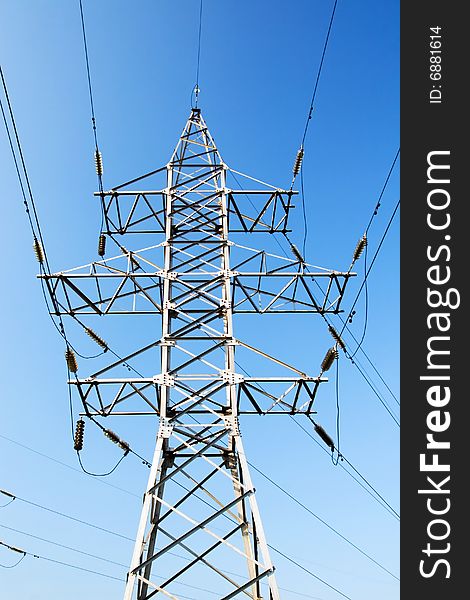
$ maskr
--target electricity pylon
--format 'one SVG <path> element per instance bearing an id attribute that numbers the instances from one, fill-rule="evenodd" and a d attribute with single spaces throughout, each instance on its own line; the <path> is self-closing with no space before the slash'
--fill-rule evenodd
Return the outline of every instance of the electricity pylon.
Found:
<path id="1" fill-rule="evenodd" d="M 106 236 L 119 244 L 121 255 L 45 277 L 54 300 L 54 313 L 71 315 L 80 322 L 91 315 L 146 315 L 153 329 L 155 317 L 161 316 L 161 337 L 113 361 L 86 378 L 71 377 L 69 383 L 76 388 L 84 408 L 83 415 L 95 420 L 109 416 L 157 415 L 160 423 L 123 600 L 147 600 L 156 596 L 178 599 L 186 582 L 201 582 L 222 600 L 238 597 L 280 599 L 239 426 L 239 414 L 310 414 L 324 372 L 312 377 L 235 337 L 232 317 L 237 313 L 337 313 L 350 273 L 317 268 L 311 272 L 297 250 L 291 260 L 229 241 L 229 234 L 286 234 L 294 190 L 281 190 L 249 177 L 251 189 L 238 191 L 227 186 L 227 176 L 232 172 L 222 160 L 199 109 L 193 108 L 168 165 L 106 192 L 100 191 Z M 256 356 L 255 363 L 267 362 L 274 376 L 252 376 L 237 363 L 235 356 Z M 120 242 L 148 237 L 151 244 L 140 250 L 130 250 Z M 163 187 L 143 191 L 140 186 L 146 179 L 165 176 Z M 164 235 L 164 241 L 155 245 L 157 233 Z M 100 254 L 104 255 L 104 241 L 100 239 Z"/>

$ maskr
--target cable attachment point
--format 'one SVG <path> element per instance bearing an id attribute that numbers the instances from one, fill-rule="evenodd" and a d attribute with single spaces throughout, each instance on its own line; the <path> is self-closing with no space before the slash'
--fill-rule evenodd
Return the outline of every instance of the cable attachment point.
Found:
<path id="1" fill-rule="evenodd" d="M 333 364 L 334 360 L 338 358 L 339 356 L 338 352 L 336 348 L 337 347 L 331 347 L 327 352 L 321 364 L 321 368 L 322 372 L 325 372 L 329 370 Z"/>
<path id="2" fill-rule="evenodd" d="M 302 145 L 298 150 L 294 164 L 292 169 L 294 178 L 299 174 L 301 168 L 304 155 L 304 150 Z"/>
<path id="3" fill-rule="evenodd" d="M 302 255 L 298 248 L 292 243 L 291 242 L 290 247 L 291 251 L 300 263 L 305 264 L 305 260 Z"/>
<path id="4" fill-rule="evenodd" d="M 77 421 L 74 439 L 74 449 L 78 452 L 82 450 L 83 448 L 84 431 L 85 427 L 85 422 L 82 418 Z"/>
<path id="5" fill-rule="evenodd" d="M 364 234 L 357 244 L 353 256 L 353 262 L 354 262 L 359 259 L 359 258 L 367 245 L 367 236 L 368 235 Z"/>
<path id="6" fill-rule="evenodd" d="M 126 455 L 130 452 L 130 447 L 128 443 L 123 440 L 121 440 L 117 434 L 111 430 L 109 429 L 103 429 L 103 431 L 104 435 L 123 450 Z"/>
<path id="7" fill-rule="evenodd" d="M 40 241 L 35 237 L 34 238 L 33 247 L 37 260 L 40 264 L 43 264 L 45 259 L 44 252 Z"/>
<path id="8" fill-rule="evenodd" d="M 328 329 L 333 338 L 337 343 L 339 347 L 343 350 L 347 349 L 343 340 L 340 335 L 332 325 L 328 325 Z"/>
<path id="9" fill-rule="evenodd" d="M 101 233 L 99 237 L 98 244 L 98 254 L 101 258 L 105 255 L 106 245 L 106 238 L 105 234 Z"/>
<path id="10" fill-rule="evenodd" d="M 103 163 L 102 156 L 101 152 L 97 149 L 96 149 L 94 154 L 96 170 L 98 176 L 102 178 L 103 172 Z"/>
<path id="11" fill-rule="evenodd" d="M 71 373 L 76 373 L 78 370 L 78 364 L 76 359 L 75 354 L 72 349 L 68 348 L 67 349 L 65 353 L 65 357 L 67 365 L 68 368 Z"/>
<path id="12" fill-rule="evenodd" d="M 323 428 L 322 426 L 314 422 L 313 421 L 315 431 L 319 436 L 331 450 L 333 453 L 335 449 L 334 441 L 333 440 Z"/>
<path id="13" fill-rule="evenodd" d="M 97 334 L 90 328 L 86 327 L 85 326 L 85 331 L 90 338 L 99 346 L 106 352 L 108 350 L 108 346 L 106 342 Z"/>

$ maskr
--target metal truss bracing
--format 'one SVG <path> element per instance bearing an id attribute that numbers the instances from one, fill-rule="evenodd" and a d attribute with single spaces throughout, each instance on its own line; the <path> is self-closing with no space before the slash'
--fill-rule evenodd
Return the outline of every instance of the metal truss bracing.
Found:
<path id="1" fill-rule="evenodd" d="M 188 581 L 200 582 L 221 600 L 241 598 L 276 600 L 280 598 L 237 420 L 242 414 L 313 414 L 316 394 L 323 374 L 308 375 L 235 337 L 232 323 L 234 313 L 338 313 L 348 279 L 353 274 L 322 269 L 229 241 L 229 233 L 286 233 L 293 191 L 279 190 L 250 177 L 252 189 L 235 191 L 227 186 L 228 167 L 222 160 L 199 109 L 193 109 L 168 165 L 99 195 L 105 216 L 105 234 L 119 246 L 119 255 L 44 277 L 53 301 L 53 314 L 69 315 L 80 324 L 109 315 L 139 315 L 155 331 L 155 317 L 161 321 L 161 337 L 131 348 L 125 356 L 108 357 L 95 372 L 83 377 L 76 372 L 69 382 L 80 396 L 85 415 L 96 419 L 113 416 L 153 415 L 159 418 L 158 435 L 123 600 L 147 600 L 153 597 L 183 599 L 181 585 Z M 131 251 L 121 242 L 135 239 L 135 234 L 147 235 L 151 245 Z M 240 365 L 239 360 L 253 361 L 271 376 L 251 376 Z M 145 182 L 163 178 L 162 186 L 146 191 L 140 189 Z M 164 234 L 158 244 L 156 234 Z"/>

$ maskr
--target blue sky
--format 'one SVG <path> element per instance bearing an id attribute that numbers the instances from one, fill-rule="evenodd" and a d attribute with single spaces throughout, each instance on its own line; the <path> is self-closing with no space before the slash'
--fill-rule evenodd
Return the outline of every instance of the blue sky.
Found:
<path id="1" fill-rule="evenodd" d="M 0 487 L 23 498 L 133 538 L 148 471 L 130 456 L 107 480 L 92 479 L 37 452 L 79 469 L 71 441 L 63 344 L 47 315 L 36 273 L 31 237 L 6 137 L 2 131 L 0 142 L 3 218 L 0 226 L 4 252 L 1 324 L 4 342 L 1 347 Z M 339 0 L 306 144 L 304 167 L 306 213 L 308 224 L 307 261 L 343 271 L 349 267 L 352 253 L 368 222 L 399 144 L 399 5 L 398 1 Z M 231 167 L 280 187 L 289 187 L 293 163 L 301 138 L 333 3 L 325 0 L 289 2 L 204 0 L 199 104 L 223 158 Z M 78 0 L 14 0 L 0 6 L 0 57 L 9 88 L 52 270 L 56 271 L 95 261 L 100 212 L 93 193 L 97 188 Z M 84 1 L 99 140 L 105 164 L 105 188 L 166 164 L 189 114 L 191 91 L 195 81 L 199 0 L 139 1 Z M 389 570 L 398 575 L 399 524 L 287 417 L 246 417 L 241 424 L 250 461 Z M 400 593 L 397 581 L 339 538 L 254 472 L 253 477 L 269 542 L 355 600 L 395 600 Z M 341 449 L 397 511 L 399 498 L 399 430 L 353 364 L 340 358 Z M 0 540 L 43 556 L 124 579 L 126 568 L 67 550 L 5 528 L 9 527 L 127 565 L 133 544 L 17 500 L 0 510 Z M 399 218 L 395 218 L 369 278 L 368 328 L 363 348 L 396 396 L 399 389 Z M 2 597 L 29 600 L 93 597 L 120 597 L 123 583 L 28 556 L 13 570 L 0 569 Z M 238 336 L 307 371 L 316 371 L 331 341 L 318 315 L 285 317 L 239 317 L 234 326 Z M 315 598 L 330 600 L 342 597 L 274 553 L 282 599 Z M 398 170 L 394 171 L 370 230 L 368 257 L 373 257 L 399 196 Z M 107 470 L 120 454 L 88 426 L 84 461 L 90 470 Z M 318 421 L 334 435 L 336 415 L 335 378 L 332 370 L 330 383 L 323 385 L 317 401 Z M 126 425 L 134 445 L 147 457 L 152 453 L 151 423 Z M 399 407 L 362 354 L 356 357 L 395 413 Z M 364 276 L 363 256 L 343 305 L 348 311 Z M 294 243 L 302 246 L 303 220 L 299 201 L 292 219 Z M 362 295 L 351 329 L 360 338 L 366 311 Z M 117 339 L 125 352 L 129 325 L 116 321 Z M 0 564 L 13 565 L 17 557 L 0 547 Z M 246 245 L 280 249 L 258 236 Z M 187 587 L 180 597 L 202 598 L 201 591 Z"/>

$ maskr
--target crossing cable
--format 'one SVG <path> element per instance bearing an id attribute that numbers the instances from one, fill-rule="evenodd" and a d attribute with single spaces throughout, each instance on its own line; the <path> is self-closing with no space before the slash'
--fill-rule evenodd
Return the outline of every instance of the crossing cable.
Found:
<path id="1" fill-rule="evenodd" d="M 83 473 L 83 470 L 75 467 L 41 452 L 33 448 L 6 436 L 0 433 L 0 438 L 5 440 L 17 446 L 27 450 L 45 459 L 49 460 L 66 468 L 81 474 Z M 141 495 L 132 492 L 126 489 L 113 484 L 103 479 L 94 479 L 97 481 L 112 488 L 120 491 L 136 498 L 141 498 Z M 10 502 L 14 501 L 14 497 Z"/>
<path id="2" fill-rule="evenodd" d="M 354 480 L 381 506 L 389 512 L 396 518 L 399 519 L 399 515 L 397 513 L 390 505 L 380 494 L 355 467 L 352 467 L 354 470 L 360 477 L 363 481 L 367 482 L 368 487 L 376 494 L 375 496 L 358 480 L 345 468 L 341 461 L 340 465 L 350 477 Z M 329 454 L 325 447 L 320 442 L 294 418 L 290 413 L 289 416 L 297 426 L 299 426 L 322 450 Z M 235 360 L 235 364 L 249 377 L 252 375 L 245 369 Z M 349 463 L 341 453 L 342 459 Z M 260 388 L 265 391 L 261 385 Z M 362 371 L 361 372 L 365 378 L 365 376 Z M 197 423 L 196 419 L 193 418 Z"/>
<path id="3" fill-rule="evenodd" d="M 10 493 L 4 490 L 0 489 L 0 494 L 6 495 L 8 497 L 13 497 L 17 500 L 40 509 L 62 517 L 67 519 L 87 526 L 101 531 L 128 541 L 134 542 L 134 539 L 125 535 L 119 533 L 102 527 L 100 526 L 72 516 L 57 510 L 49 508 L 45 506 L 27 499 Z"/>
<path id="4" fill-rule="evenodd" d="M 28 533 L 0 524 L 0 526 L 15 532 L 23 534 L 33 538 L 65 548 L 72 551 L 87 555 L 91 557 L 121 566 L 127 567 L 129 565 L 124 565 L 108 559 L 90 554 L 74 548 L 49 540 Z M 133 542 L 134 540 L 111 530 L 107 530 L 85 521 L 78 520 L 78 522 L 99 530 L 109 533 Z M 36 507 L 58 514 L 61 516 L 77 521 L 77 519 L 68 515 L 53 510 L 35 503 L 30 502 L 24 499 L 15 496 L 13 497 L 24 502 L 28 502 Z M 312 597 L 289 589 L 283 588 L 284 591 L 304 596 L 308 598 L 314 598 Z M 190 560 L 188 558 L 173 552 L 167 552 L 171 555 L 186 560 Z M 196 497 L 213 508 L 215 508 L 205 500 L 196 494 Z M 13 496 L 10 493 L 0 489 L 0 493 L 9 496 Z M 224 571 L 225 573 L 240 576 L 239 574 L 228 571 Z M 73 567 L 75 566 L 68 563 L 59 563 L 57 564 L 62 564 Z M 181 487 L 187 490 L 187 488 L 182 484 L 175 482 Z M 181 584 L 190 587 L 195 587 L 188 584 Z M 33 555 L 37 558 L 44 558 L 44 557 Z M 94 571 L 88 571 L 97 574 L 101 574 Z M 277 551 L 277 548 L 271 547 L 273 550 Z M 312 576 L 317 577 L 312 573 L 308 571 Z M 231 519 L 226 514 L 225 517 Z M 26 551 L 26 555 L 31 554 Z M 51 560 L 53 562 L 59 562 L 57 561 Z M 329 585 L 325 581 L 324 584 Z M 45 560 L 49 560 L 46 557 Z"/>
<path id="5" fill-rule="evenodd" d="M 367 235 L 374 219 L 378 213 L 382 203 L 382 199 L 390 180 L 400 154 L 400 147 L 398 147 L 391 164 L 383 184 L 377 201 L 365 230 L 364 238 L 367 242 Z M 358 345 L 354 354 L 359 350 L 363 353 L 367 360 L 398 404 L 399 402 L 395 395 L 385 381 L 375 366 L 362 348 L 361 344 L 362 340 L 358 342 L 348 327 L 344 320 L 340 318 L 344 324 L 343 331 L 346 328 L 351 336 Z M 365 244 L 365 286 L 366 292 L 368 292 L 366 276 L 367 272 L 366 260 L 367 254 L 367 244 Z M 284 232 L 284 236 L 291 249 L 294 247 L 288 236 Z M 322 313 L 320 313 L 323 318 L 326 322 L 328 326 L 331 326 L 326 316 Z M 346 353 L 347 358 L 355 365 L 355 362 L 350 355 Z M 303 259 L 303 268 L 308 272 L 308 267 Z M 374 393 L 378 394 L 369 381 L 366 379 L 367 383 L 372 387 Z M 320 290 L 322 289 L 315 279 L 314 282 Z M 300 172 L 301 176 L 301 184 L 303 184 L 302 175 L 303 172 L 301 168 Z M 366 318 L 363 336 L 367 326 L 367 320 Z M 350 272 L 355 261 L 353 261 L 348 272 Z M 304 241 L 303 250 L 305 247 L 305 236 Z M 304 212 L 304 223 L 306 221 Z M 283 255 L 287 256 L 285 251 Z M 305 257 L 305 249 L 303 254 Z M 366 376 L 361 372 L 364 377 Z M 302 192 L 303 195 L 303 187 Z"/>
<path id="6" fill-rule="evenodd" d="M 336 402 L 336 428 L 337 450 L 337 456 L 335 460 L 332 454 L 332 461 L 335 466 L 337 465 L 341 455 L 340 450 L 340 405 L 339 382 L 339 360 L 340 359 L 336 358 L 336 378 L 335 382 Z"/>
<path id="7" fill-rule="evenodd" d="M 3 90 L 7 104 L 9 116 L 12 124 L 15 139 L 19 154 L 23 175 L 21 173 L 17 156 L 5 111 L 0 98 L 0 107 L 19 183 L 23 199 L 23 202 L 28 219 L 34 243 L 34 248 L 37 254 L 41 272 L 51 273 L 37 211 L 25 161 L 7 86 L 2 67 L 0 66 L 0 74 L 2 82 Z M 65 342 L 67 348 L 72 347 L 68 342 L 63 322 L 59 313 L 58 318 L 59 324 L 57 324 L 50 313 L 44 287 L 43 281 L 41 279 L 41 286 L 48 312 L 55 327 Z M 48 287 L 55 308 L 57 303 L 50 287 Z M 23 182 L 24 176 L 29 197 L 29 201 L 28 199 Z M 34 221 L 31 215 L 31 210 L 34 217 Z"/>
<path id="8" fill-rule="evenodd" d="M 292 499 L 309 513 L 342 538 L 383 569 L 388 572 L 388 570 L 349 540 L 310 509 L 304 505 L 292 495 L 249 461 L 250 466 L 259 473 L 273 485 L 282 491 L 286 495 Z M 0 434 L 0 438 L 4 439 L 43 457 L 79 473 L 81 473 L 80 470 L 47 455 L 12 439 Z M 140 496 L 123 488 L 108 483 L 112 487 L 140 499 Z M 3 490 L 0 493 L 11 497 L 9 504 L 17 498 L 10 493 Z M 206 500 L 195 494 L 197 498 L 213 508 Z M 179 482 L 175 481 L 178 486 L 188 491 L 190 490 Z M 108 482 L 98 479 L 103 484 Z M 311 439 L 318 443 L 316 438 Z M 181 558 L 181 555 L 174 555 Z M 93 526 L 91 523 L 86 524 Z M 0 526 L 6 527 L 4 524 Z M 393 573 L 389 573 L 394 577 Z M 319 446 L 323 449 L 323 446 Z"/>
<path id="9" fill-rule="evenodd" d="M 394 578 L 399 581 L 399 578 L 380 563 L 345 536 L 338 531 L 316 514 L 293 495 L 250 462 L 249 465 L 258 473 L 275 487 L 297 504 L 312 516 L 318 520 L 350 545 L 375 564 Z"/>
<path id="10" fill-rule="evenodd" d="M 366 487 L 349 471 L 344 467 L 343 462 L 338 463 L 352 479 L 357 483 L 377 502 L 394 517 L 399 520 L 399 515 L 390 505 L 355 467 L 351 467 L 358 473 L 362 480 L 366 482 L 369 487 L 376 495 L 375 495 Z M 319 443 L 317 439 L 310 434 L 290 413 L 289 416 L 294 422 L 298 426 L 324 451 L 329 454 L 325 447 Z M 252 375 L 245 369 L 235 360 L 235 364 L 249 377 Z M 341 455 L 342 460 L 346 460 L 347 464 L 352 464 Z M 361 371 L 360 372 L 366 379 L 366 375 Z M 378 394 L 372 386 L 373 391 L 378 395 Z M 263 387 L 260 384 L 260 388 L 265 391 Z M 199 422 L 193 417 L 192 417 L 194 421 Z M 373 385 L 369 383 L 369 385 Z"/>
<path id="11" fill-rule="evenodd" d="M 364 280 L 359 289 L 353 303 L 349 313 L 348 320 L 353 316 L 353 311 L 355 307 L 361 293 L 367 281 L 368 277 L 383 244 L 392 224 L 396 214 L 400 205 L 400 197 L 397 202 L 380 241 L 370 265 L 365 274 Z M 341 335 L 346 327 L 346 323 L 341 330 L 340 335 Z"/>
<path id="12" fill-rule="evenodd" d="M 8 530 L 46 543 L 92 558 L 127 569 L 129 565 L 111 560 L 101 556 L 89 553 L 79 549 L 48 539 L 11 527 L 5 525 L 0 522 L 0 527 Z M 215 592 L 182 582 L 177 582 L 179 585 L 203 591 L 217 595 Z"/>
<path id="13" fill-rule="evenodd" d="M 395 519 L 399 520 L 399 517 L 395 511 L 386 501 L 381 499 L 381 496 L 369 482 L 367 487 L 349 471 L 344 466 L 343 462 L 341 460 L 338 465 L 343 468 L 346 473 L 359 485 L 383 508 L 392 515 Z M 298 421 L 291 415 L 289 415 L 294 423 L 303 430 L 306 435 L 323 451 L 330 457 L 330 454 L 324 445 L 323 445 Z M 342 460 L 348 462 L 342 454 L 341 456 Z M 358 473 L 361 479 L 365 480 L 364 476 Z M 353 469 L 358 472 L 356 468 Z"/>
<path id="14" fill-rule="evenodd" d="M 345 355 L 358 370 L 366 382 L 395 422 L 399 427 L 399 423 L 396 418 L 387 402 L 380 394 L 373 385 L 370 379 L 361 367 L 357 360 L 354 359 L 349 352 L 345 350 Z M 346 328 L 358 345 L 356 351 L 360 349 L 374 369 L 399 406 L 398 400 L 384 380 L 365 352 L 362 348 L 360 343 L 356 340 L 347 325 L 347 321 L 342 319 L 343 327 L 339 335 L 339 338 Z M 367 278 L 373 265 L 371 264 L 369 268 L 365 271 L 364 280 L 355 301 L 356 302 L 363 287 L 367 286 Z M 329 327 L 332 328 L 332 325 L 324 313 L 319 313 Z M 301 256 L 302 260 L 302 267 L 308 274 L 309 268 Z M 285 238 L 292 248 L 294 247 L 288 236 L 284 233 Z M 348 317 L 349 322 L 354 314 L 354 307 L 353 307 Z M 313 278 L 313 281 L 318 288 L 322 291 L 321 287 L 317 281 Z M 374 257 L 374 262 L 380 248 L 380 246 Z M 386 234 L 386 231 L 381 243 L 381 245 Z M 394 216 L 392 215 L 392 221 Z M 352 266 L 351 264 L 350 271 Z"/>
<path id="15" fill-rule="evenodd" d="M 47 557 L 21 549 L 11 546 L 1 541 L 0 540 L 0 545 L 5 547 L 12 551 L 22 553 L 23 557 L 15 565 L 5 568 L 12 568 L 16 566 L 27 556 L 34 558 L 43 560 L 64 566 L 66 566 L 82 571 L 102 576 L 111 579 L 119 581 L 123 581 L 124 579 L 113 576 L 75 565 Z M 5 565 L 0 565 L 3 567 Z"/>
<path id="16" fill-rule="evenodd" d="M 382 188 L 376 205 L 366 228 L 365 232 L 366 236 L 374 219 L 375 218 L 381 205 L 382 198 L 391 176 L 393 172 L 394 168 L 400 154 L 400 147 L 398 147 L 397 151 L 394 158 L 388 173 Z"/>
<path id="17" fill-rule="evenodd" d="M 283 488 L 249 461 L 250 466 L 264 477 L 285 494 L 292 499 L 309 513 L 326 526 L 340 537 L 349 543 L 376 564 L 384 570 L 388 572 L 388 570 L 349 540 L 334 528 L 295 498 L 295 497 Z M 12 439 L 0 434 L 0 437 L 43 457 L 77 472 L 81 471 L 71 466 Z M 17 499 L 30 504 L 34 506 L 73 520 L 78 520 L 62 513 L 32 502 L 9 493 L 4 490 L 0 490 L 0 493 L 10 498 L 10 502 Z M 388 506 L 390 506 L 352 464 L 345 457 L 344 459 L 351 467 L 375 492 Z M 294 419 L 295 423 L 299 425 L 309 437 L 323 449 L 327 452 L 325 448 L 319 444 L 315 438 Z M 91 523 L 79 520 L 77 521 L 90 527 L 98 528 L 103 531 L 113 534 L 113 532 L 106 530 Z M 110 486 L 135 497 L 139 496 L 127 490 L 111 484 L 107 484 Z M 129 540 L 133 541 L 132 539 L 118 534 L 114 534 Z M 181 487 L 186 488 L 178 482 L 175 482 Z M 196 495 L 203 503 L 205 500 Z M 97 480 L 105 483 L 103 480 Z M 196 422 L 196 418 L 192 417 Z M 390 574 L 395 577 L 391 572 Z"/>
<path id="18" fill-rule="evenodd" d="M 362 475 L 356 467 L 341 453 L 340 456 L 341 460 L 345 461 L 363 481 L 376 495 L 388 508 L 398 521 L 400 519 L 400 515 L 386 500 L 377 490 L 367 479 L 366 477 Z M 317 439 L 297 421 L 293 419 L 296 424 L 316 443 L 322 447 L 328 454 L 328 451 L 324 447 L 320 445 Z M 313 421 L 310 416 L 308 416 L 309 419 L 312 423 Z M 342 464 L 341 462 L 338 464 Z"/>
<path id="19" fill-rule="evenodd" d="M 387 401 L 383 397 L 373 384 L 370 378 L 361 366 L 357 359 L 353 358 L 346 349 L 344 351 L 345 355 L 357 369 L 367 384 L 391 417 L 395 422 L 398 427 L 400 427 L 399 421 L 397 419 Z M 364 354 L 369 362 L 372 366 L 394 398 L 399 406 L 399 403 L 395 396 L 380 374 L 377 369 L 361 348 L 361 350 Z M 320 313 L 329 328 L 335 330 L 325 314 Z M 347 321 L 341 319 L 344 325 L 342 332 L 347 329 L 351 336 L 353 335 L 347 326 Z M 305 264 L 305 269 L 308 273 L 308 268 Z M 314 281 L 314 282 L 319 288 L 318 282 Z M 341 334 L 337 334 L 341 338 Z"/>
<path id="20" fill-rule="evenodd" d="M 371 561 L 397 580 L 400 580 L 394 574 L 345 536 L 301 502 L 293 495 L 259 469 L 250 461 L 245 457 L 250 467 L 251 467 L 273 485 L 310 514 L 334 533 Z M 211 504 L 197 494 L 193 495 L 208 506 L 214 508 Z M 176 484 L 189 492 L 189 489 L 179 482 L 175 481 Z M 199 421 L 193 416 L 191 416 L 192 420 L 199 424 Z M 233 519 L 227 515 L 223 516 L 235 523 Z M 277 549 L 268 544 L 269 547 L 277 551 Z M 358 473 L 358 472 L 355 468 L 354 470 Z"/>
<path id="21" fill-rule="evenodd" d="M 343 323 L 343 327 L 341 329 L 339 334 L 337 334 L 340 338 L 347 327 L 348 320 L 350 322 L 355 313 L 354 310 L 363 288 L 367 285 L 367 281 L 371 271 L 387 235 L 400 205 L 400 199 L 398 199 L 392 214 L 389 220 L 373 258 L 365 274 L 364 279 L 356 296 L 347 318 Z M 399 421 L 392 411 L 390 407 L 386 401 L 375 388 L 368 377 L 364 372 L 359 365 L 349 353 L 345 350 L 345 354 L 350 361 L 354 364 L 367 383 L 384 407 L 397 426 L 400 427 Z M 331 324 L 325 314 L 321 312 L 321 316 L 330 328 Z M 304 262 L 304 267 L 306 272 L 310 272 L 308 267 Z M 320 286 L 315 279 L 314 282 L 321 290 Z M 286 235 L 287 242 L 290 242 Z"/>
<path id="22" fill-rule="evenodd" d="M 367 241 L 368 232 L 375 217 L 378 213 L 381 203 L 382 198 L 388 183 L 391 176 L 400 153 L 400 146 L 396 153 L 386 178 L 380 193 L 378 200 L 365 231 L 364 237 Z M 355 350 L 350 357 L 354 357 L 361 347 L 366 335 L 368 320 L 368 305 L 369 301 L 368 296 L 368 284 L 365 276 L 365 313 L 363 330 L 361 338 Z M 367 273 L 367 257 L 368 247 L 366 242 L 365 248 L 364 267 L 364 272 Z"/>
<path id="23" fill-rule="evenodd" d="M 10 567 L 4 567 L 4 565 L 0 565 L 5 568 L 12 568 L 16 566 L 27 556 L 34 558 L 43 560 L 85 572 L 97 575 L 120 582 L 125 582 L 125 579 L 82 567 L 74 564 L 62 561 L 20 549 L 18 549 L 0 541 L 0 545 L 4 546 L 13 551 L 22 553 L 24 555 L 17 564 Z M 176 582 L 180 585 L 194 589 L 200 590 L 205 592 L 214 593 L 209 590 L 185 583 L 181 582 Z M 197 600 L 196 598 L 184 595 L 178 592 L 178 597 L 187 600 Z"/>
<path id="24" fill-rule="evenodd" d="M 305 572 L 321 582 L 325 585 L 332 589 L 345 598 L 349 600 L 353 600 L 351 598 L 336 588 L 329 584 L 304 566 L 282 552 L 278 549 L 268 544 L 269 547 L 275 552 Z"/>
<path id="25" fill-rule="evenodd" d="M 359 372 L 363 378 L 374 394 L 378 399 L 389 415 L 398 427 L 400 428 L 400 423 L 398 419 L 392 411 L 390 406 L 375 387 L 371 381 L 368 376 L 364 371 L 357 359 L 352 359 L 346 351 L 346 355 L 356 367 Z"/>
<path id="26" fill-rule="evenodd" d="M 367 361 L 373 369 L 384 385 L 399 407 L 400 406 L 400 402 L 393 391 L 382 376 L 363 348 L 361 346 L 360 350 L 362 354 L 363 354 Z M 359 342 L 352 332 L 349 327 L 348 328 L 346 324 L 346 329 L 354 341 L 357 343 Z M 344 325 L 345 321 L 340 314 L 338 317 Z"/>
<path id="27" fill-rule="evenodd" d="M 273 485 L 294 501 L 311 515 L 313 516 L 337 535 L 369 559 L 378 566 L 391 575 L 396 578 L 396 576 L 350 540 L 343 535 L 337 530 L 303 504 L 292 495 L 254 465 L 253 463 L 249 462 L 249 465 Z M 86 521 L 72 517 L 66 514 L 44 506 L 26 499 L 12 494 L 4 490 L 0 490 L 0 493 L 10 498 L 19 500 L 36 507 L 69 519 L 110 534 L 132 541 L 133 539 L 118 533 L 101 527 Z M 212 507 L 206 500 L 195 494 L 198 499 Z M 174 482 L 187 491 L 189 491 L 182 483 Z M 60 462 L 45 455 L 39 452 L 39 454 L 56 462 Z M 352 464 L 347 461 L 356 472 L 362 477 Z M 22 444 L 19 444 L 29 450 L 36 451 Z M 130 494 L 127 490 L 120 490 L 126 492 Z M 191 418 L 197 422 L 196 418 Z M 272 550 L 278 550 L 273 547 Z M 73 467 L 69 467 L 76 471 Z"/>
<path id="28" fill-rule="evenodd" d="M 368 247 L 367 243 L 364 250 L 364 288 L 365 292 L 364 305 L 364 321 L 362 333 L 360 340 L 357 344 L 356 348 L 350 355 L 353 359 L 357 353 L 361 348 L 366 335 L 368 322 L 369 298 L 368 286 L 367 279 L 367 267 Z"/>
<path id="29" fill-rule="evenodd" d="M 18 533 L 49 544 L 81 554 L 88 557 L 119 566 L 127 568 L 128 565 L 111 560 L 98 555 L 92 554 L 88 552 L 51 540 L 35 535 L 29 532 L 22 531 L 6 525 L 0 522 L 0 527 L 16 533 Z"/>
<path id="30" fill-rule="evenodd" d="M 351 598 L 326 581 L 321 578 L 311 571 L 290 557 L 284 554 L 278 549 L 270 544 L 266 544 L 269 548 L 283 556 L 286 559 L 297 566 L 322 583 L 342 596 L 350 600 Z M 196 493 L 195 492 L 194 496 L 212 509 L 216 508 L 209 502 Z M 239 524 L 234 519 L 225 513 L 222 515 L 228 520 L 235 524 Z M 179 482 L 175 481 L 178 486 L 184 489 L 188 492 L 191 490 Z"/>

